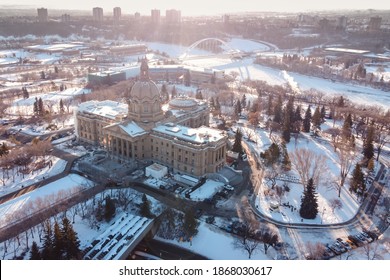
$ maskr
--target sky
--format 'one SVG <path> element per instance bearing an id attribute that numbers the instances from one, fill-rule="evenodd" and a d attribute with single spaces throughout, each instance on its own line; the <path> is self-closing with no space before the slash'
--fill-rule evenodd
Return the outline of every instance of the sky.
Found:
<path id="1" fill-rule="evenodd" d="M 155 8 L 162 10 L 162 15 L 164 15 L 166 9 L 177 9 L 182 11 L 182 16 L 207 15 L 241 12 L 273 11 L 280 12 L 306 12 L 316 10 L 336 10 L 367 9 L 390 10 L 390 1 L 384 0 L 369 1 L 365 0 L 354 0 L 352 6 L 350 1 L 330 0 L 324 1 L 302 0 L 271 0 L 273 1 L 265 0 L 211 0 L 213 1 L 205 0 L 188 1 L 180 0 L 110 0 L 69 0 L 65 1 L 43 0 L 0 0 L 0 6 L 5 5 L 15 7 L 19 5 L 26 5 L 33 8 L 44 7 L 50 9 L 90 10 L 94 7 L 101 7 L 105 10 L 107 14 L 111 14 L 113 7 L 117 6 L 122 8 L 122 14 L 138 12 L 145 15 L 150 14 L 150 10 Z"/>

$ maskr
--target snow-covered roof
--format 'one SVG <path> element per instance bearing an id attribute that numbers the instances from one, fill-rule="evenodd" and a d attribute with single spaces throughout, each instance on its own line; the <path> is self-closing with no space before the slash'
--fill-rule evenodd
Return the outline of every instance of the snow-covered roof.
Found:
<path id="1" fill-rule="evenodd" d="M 172 99 L 169 103 L 170 107 L 177 108 L 192 108 L 198 105 L 198 103 L 195 99 L 183 97 L 179 97 L 179 98 Z"/>
<path id="2" fill-rule="evenodd" d="M 140 127 L 133 121 L 132 121 L 128 123 L 127 124 L 123 123 L 118 126 L 123 129 L 127 134 L 133 137 L 142 135 L 146 133 L 146 131 Z"/>
<path id="3" fill-rule="evenodd" d="M 118 116 L 126 115 L 128 109 L 127 104 L 117 102 L 109 100 L 104 100 L 106 101 L 91 101 L 85 102 L 80 104 L 78 108 L 78 112 L 80 112 L 98 115 L 104 117 L 114 120 L 115 120 L 117 116 Z"/>
<path id="4" fill-rule="evenodd" d="M 198 128 L 191 128 L 170 123 L 159 125 L 152 130 L 154 131 L 175 137 L 181 140 L 198 144 L 204 144 L 210 142 L 217 142 L 225 137 L 222 131 L 203 126 Z"/>

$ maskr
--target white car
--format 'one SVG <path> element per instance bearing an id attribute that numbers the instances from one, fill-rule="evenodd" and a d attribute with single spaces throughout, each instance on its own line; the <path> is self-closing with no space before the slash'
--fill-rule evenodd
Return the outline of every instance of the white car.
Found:
<path id="1" fill-rule="evenodd" d="M 225 185 L 224 187 L 225 189 L 230 191 L 234 191 L 234 187 L 233 187 L 230 185 Z"/>

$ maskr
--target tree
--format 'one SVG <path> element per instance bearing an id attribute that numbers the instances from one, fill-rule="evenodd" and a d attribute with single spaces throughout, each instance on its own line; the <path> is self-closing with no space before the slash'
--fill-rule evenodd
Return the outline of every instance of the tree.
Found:
<path id="1" fill-rule="evenodd" d="M 150 218 L 152 217 L 152 213 L 151 213 L 149 200 L 147 198 L 145 194 L 143 194 L 142 198 L 142 202 L 140 206 L 140 211 L 141 215 L 145 217 Z"/>
<path id="2" fill-rule="evenodd" d="M 33 260 L 41 260 L 41 256 L 37 243 L 34 241 L 33 241 L 30 253 L 30 258 L 28 259 Z"/>
<path id="3" fill-rule="evenodd" d="M 376 142 L 377 154 L 376 161 L 378 161 L 380 156 L 381 151 L 384 146 L 385 145 L 390 142 L 390 132 L 388 131 L 380 131 L 376 133 L 375 142 Z"/>
<path id="4" fill-rule="evenodd" d="M 36 96 L 33 106 L 33 111 L 35 115 L 39 115 L 38 100 Z"/>
<path id="5" fill-rule="evenodd" d="M 241 104 L 242 108 L 245 108 L 247 105 L 246 99 L 246 95 L 244 93 L 241 99 Z"/>
<path id="6" fill-rule="evenodd" d="M 352 125 L 353 125 L 352 121 L 352 117 L 350 113 L 349 113 L 345 119 L 344 122 L 342 129 L 342 136 L 344 141 L 345 141 L 349 140 L 352 134 Z"/>
<path id="7" fill-rule="evenodd" d="M 241 155 L 243 154 L 242 139 L 242 133 L 240 129 L 238 127 L 235 134 L 235 140 L 233 146 L 232 151 L 235 152 L 239 153 Z"/>
<path id="8" fill-rule="evenodd" d="M 62 115 L 65 111 L 63 101 L 61 98 L 59 104 L 60 112 Z"/>
<path id="9" fill-rule="evenodd" d="M 305 258 L 308 260 L 322 260 L 323 258 L 324 253 L 326 249 L 324 245 L 323 244 L 319 242 L 315 243 L 313 243 L 309 241 L 306 246 L 306 251 Z"/>
<path id="10" fill-rule="evenodd" d="M 235 102 L 234 111 L 236 116 L 240 116 L 242 111 L 242 108 L 240 100 L 237 99 Z"/>
<path id="11" fill-rule="evenodd" d="M 303 122 L 303 131 L 306 132 L 310 132 L 310 128 L 311 116 L 312 118 L 311 113 L 311 106 L 309 105 L 306 111 L 305 116 Z"/>
<path id="12" fill-rule="evenodd" d="M 28 99 L 29 97 L 29 93 L 26 87 L 22 87 L 22 91 L 23 97 L 24 99 Z"/>
<path id="13" fill-rule="evenodd" d="M 320 126 L 322 121 L 321 114 L 319 108 L 320 107 L 316 107 L 316 108 L 311 121 L 313 125 L 314 128 L 319 129 L 320 129 Z"/>
<path id="14" fill-rule="evenodd" d="M 63 235 L 59 225 L 56 220 L 54 226 L 53 245 L 53 258 L 57 260 L 59 260 L 63 259 L 64 247 L 64 239 L 65 239 Z"/>
<path id="15" fill-rule="evenodd" d="M 365 183 L 364 176 L 363 172 L 362 172 L 360 164 L 356 164 L 355 168 L 353 172 L 350 184 L 350 190 L 362 196 L 365 193 L 366 189 Z"/>
<path id="16" fill-rule="evenodd" d="M 54 68 L 54 71 L 57 75 L 59 72 L 58 67 L 56 65 Z"/>
<path id="17" fill-rule="evenodd" d="M 42 80 L 46 79 L 46 76 L 44 71 L 41 71 L 40 74 L 40 76 Z"/>
<path id="18" fill-rule="evenodd" d="M 198 233 L 198 224 L 199 224 L 194 215 L 194 211 L 190 209 L 189 208 L 186 212 L 185 210 L 183 225 L 183 231 L 187 239 L 190 239 Z"/>
<path id="19" fill-rule="evenodd" d="M 191 76 L 190 71 L 187 71 L 185 74 L 184 79 L 184 83 L 186 87 L 189 87 L 191 84 Z"/>
<path id="20" fill-rule="evenodd" d="M 40 116 L 44 115 L 44 107 L 42 99 L 43 98 L 39 98 L 38 101 L 38 113 Z"/>
<path id="21" fill-rule="evenodd" d="M 255 251 L 259 250 L 260 240 L 260 238 L 254 238 L 256 235 L 257 225 L 250 222 L 246 220 L 244 220 L 241 224 L 240 230 L 240 234 L 234 239 L 233 245 L 238 249 L 240 249 L 247 252 L 248 253 L 248 257 L 250 260 L 252 256 Z"/>
<path id="22" fill-rule="evenodd" d="M 333 212 L 337 209 L 341 209 L 343 206 L 343 205 L 340 199 L 334 198 L 336 199 L 331 199 L 330 202 L 330 206 L 332 210 L 333 215 L 335 213 Z"/>
<path id="23" fill-rule="evenodd" d="M 45 222 L 44 229 L 43 246 L 41 252 L 41 256 L 43 260 L 50 260 L 54 259 L 53 256 L 53 234 L 50 223 L 49 222 Z"/>
<path id="24" fill-rule="evenodd" d="M 177 91 L 175 86 L 174 85 L 171 91 L 171 98 L 173 99 L 177 97 Z"/>
<path id="25" fill-rule="evenodd" d="M 310 177 L 314 183 L 314 184 L 318 186 L 321 180 L 321 176 L 325 174 L 327 169 L 326 158 L 324 155 L 315 153 L 314 151 L 306 148 L 298 148 L 290 154 L 290 158 L 292 165 L 293 169 L 297 171 L 300 177 L 301 183 L 305 188 L 308 183 Z"/>
<path id="26" fill-rule="evenodd" d="M 307 219 L 315 219 L 318 213 L 318 207 L 317 196 L 315 190 L 315 189 L 312 177 L 308 181 L 307 185 L 303 193 L 303 196 L 301 202 L 301 206 L 299 212 L 301 217 Z"/>
<path id="27" fill-rule="evenodd" d="M 282 161 L 281 159 L 282 168 L 286 171 L 290 171 L 291 169 L 291 160 L 290 160 L 286 145 L 285 143 L 282 143 L 282 147 L 281 151 Z"/>
<path id="28" fill-rule="evenodd" d="M 321 109 L 321 113 L 320 111 L 321 117 L 321 122 L 323 123 L 325 120 L 326 114 L 326 110 L 324 104 Z"/>
<path id="29" fill-rule="evenodd" d="M 105 199 L 104 217 L 107 222 L 111 220 L 115 214 L 115 212 L 116 210 L 114 201 L 112 200 L 110 196 L 107 196 Z"/>
<path id="30" fill-rule="evenodd" d="M 276 232 L 269 230 L 271 229 L 266 228 L 262 228 L 258 233 L 258 235 L 257 235 L 263 243 L 264 248 L 264 252 L 266 255 L 269 248 L 269 247 L 273 246 L 277 243 L 279 238 Z"/>
<path id="31" fill-rule="evenodd" d="M 346 178 L 351 170 L 354 161 L 356 157 L 355 148 L 347 143 L 341 143 L 335 145 L 338 149 L 337 155 L 338 159 L 338 163 L 340 164 L 340 184 L 339 188 L 338 197 L 342 196 L 341 195 L 341 190 L 344 185 L 345 181 Z"/>
<path id="32" fill-rule="evenodd" d="M 363 147 L 363 154 L 366 159 L 369 160 L 374 156 L 374 147 L 373 143 L 374 137 L 374 127 L 372 126 L 371 125 L 368 129 L 366 139 L 364 140 Z"/>
<path id="33" fill-rule="evenodd" d="M 80 246 L 80 242 L 77 236 L 77 234 L 74 230 L 72 225 L 70 221 L 67 217 L 64 217 L 62 221 L 62 226 L 61 230 L 63 237 L 64 250 L 65 252 L 64 259 L 70 260 L 75 259 L 80 259 L 80 254 L 81 252 L 79 246 Z"/>
<path id="34" fill-rule="evenodd" d="M 195 95 L 195 98 L 199 100 L 202 100 L 203 98 L 203 96 L 201 90 L 198 89 Z"/>
<path id="35" fill-rule="evenodd" d="M 275 106 L 273 112 L 274 112 L 274 116 L 273 121 L 279 124 L 282 124 L 282 102 L 281 95 L 279 95 L 277 104 Z"/>
<path id="36" fill-rule="evenodd" d="M 264 159 L 264 162 L 266 166 L 271 166 L 279 161 L 281 153 L 281 151 L 279 147 L 274 141 L 264 153 L 260 153 L 260 157 Z"/>
<path id="37" fill-rule="evenodd" d="M 10 149 L 6 143 L 4 141 L 1 145 L 0 143 L 0 157 L 4 156 L 8 154 Z"/>

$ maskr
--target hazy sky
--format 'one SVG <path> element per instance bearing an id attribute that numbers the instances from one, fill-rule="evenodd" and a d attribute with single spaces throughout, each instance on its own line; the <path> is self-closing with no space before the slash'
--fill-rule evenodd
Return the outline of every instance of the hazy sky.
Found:
<path id="1" fill-rule="evenodd" d="M 27 5 L 34 8 L 43 7 L 51 9 L 93 10 L 91 9 L 97 6 L 103 8 L 106 14 L 112 13 L 113 7 L 117 6 L 121 7 L 123 14 L 133 13 L 137 11 L 143 14 L 150 14 L 150 10 L 154 8 L 161 9 L 164 16 L 165 14 L 164 10 L 174 8 L 182 11 L 182 16 L 200 15 L 204 14 L 208 15 L 249 11 L 262 11 L 301 12 L 317 10 L 364 9 L 390 9 L 390 0 L 354 0 L 350 1 L 346 0 L 288 0 L 195 0 L 191 1 L 185 0 L 63 0 L 59 1 L 53 0 L 0 0 L 0 5 L 8 5 L 12 6 L 21 5 Z"/>

